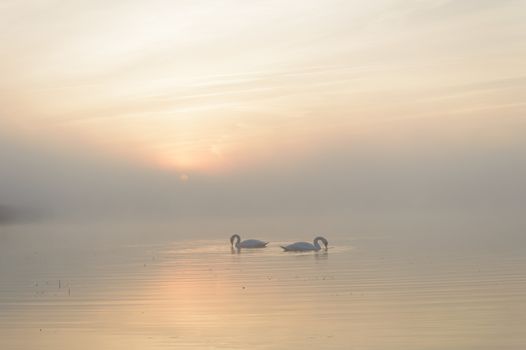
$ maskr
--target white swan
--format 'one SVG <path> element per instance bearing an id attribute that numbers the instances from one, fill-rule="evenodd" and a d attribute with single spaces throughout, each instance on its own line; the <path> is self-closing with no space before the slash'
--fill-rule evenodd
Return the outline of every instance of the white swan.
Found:
<path id="1" fill-rule="evenodd" d="M 235 234 L 231 236 L 230 241 L 231 245 L 236 248 L 263 248 L 267 246 L 268 242 L 264 242 L 259 240 L 251 239 L 246 240 L 242 241 L 241 240 L 240 236 L 236 234 Z"/>
<path id="2" fill-rule="evenodd" d="M 318 241 L 322 241 L 325 247 L 326 250 L 329 242 L 323 237 L 319 236 L 314 239 L 313 244 L 306 242 L 297 242 L 286 246 L 282 246 L 280 247 L 284 249 L 284 251 L 317 251 L 321 250 L 321 246 L 319 245 Z"/>

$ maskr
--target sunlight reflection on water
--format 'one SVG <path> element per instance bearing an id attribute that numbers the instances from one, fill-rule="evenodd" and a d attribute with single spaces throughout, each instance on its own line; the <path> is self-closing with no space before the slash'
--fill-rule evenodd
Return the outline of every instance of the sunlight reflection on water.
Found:
<path id="1" fill-rule="evenodd" d="M 52 244 L 43 244 L 53 237 L 42 238 L 42 244 L 28 244 L 37 237 L 30 232 L 9 241 L 12 249 L 2 246 L 0 294 L 0 344 L 2 349 L 54 349 L 67 347 L 79 349 L 141 349 L 162 348 L 273 349 L 277 348 L 298 349 L 317 347 L 327 349 L 480 349 L 500 348 L 516 349 L 526 340 L 520 329 L 524 321 L 526 276 L 524 266 L 524 257 L 467 253 L 453 244 L 447 249 L 429 249 L 424 240 L 417 248 L 400 238 L 359 239 L 350 237 L 331 237 L 328 251 L 301 253 L 283 252 L 279 245 L 287 242 L 272 241 L 267 248 L 233 251 L 227 240 L 149 240 L 131 244 L 125 241 L 93 241 L 83 244 L 61 245 L 58 239 Z"/>

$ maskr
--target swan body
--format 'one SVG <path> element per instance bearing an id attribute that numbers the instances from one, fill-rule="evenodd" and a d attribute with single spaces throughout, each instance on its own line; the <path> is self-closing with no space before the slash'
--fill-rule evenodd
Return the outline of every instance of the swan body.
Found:
<path id="1" fill-rule="evenodd" d="M 263 248 L 267 246 L 268 242 L 260 241 L 262 240 L 250 239 L 242 241 L 241 240 L 240 236 L 236 234 L 235 234 L 231 236 L 230 241 L 233 247 L 238 248 Z"/>
<path id="2" fill-rule="evenodd" d="M 318 242 L 321 240 L 327 250 L 328 242 L 324 237 L 319 236 L 314 239 L 313 243 L 303 242 L 297 242 L 286 246 L 282 246 L 280 247 L 284 249 L 284 251 L 294 251 L 298 252 L 307 251 L 318 251 L 322 249 Z"/>

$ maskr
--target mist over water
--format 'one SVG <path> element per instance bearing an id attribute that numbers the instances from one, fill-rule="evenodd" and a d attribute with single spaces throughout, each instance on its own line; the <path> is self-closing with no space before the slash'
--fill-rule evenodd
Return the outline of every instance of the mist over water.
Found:
<path id="1" fill-rule="evenodd" d="M 222 2 L 124 1 L 6 1 L 0 3 L 0 314 L 0 349 L 204 349 L 521 350 L 526 342 L 526 218 L 526 137 L 526 50 L 526 1 L 391 0 Z M 284 253 L 279 246 L 299 241 L 311 242 L 317 235 L 329 239 L 329 249 L 307 253 Z M 228 241 L 232 234 L 270 242 L 268 248 L 236 251 Z"/>
<path id="2" fill-rule="evenodd" d="M 2 151 L 2 222 L 0 232 L 0 346 L 7 349 L 105 348 L 110 349 L 216 348 L 221 349 L 300 349 L 316 347 L 331 349 L 519 349 L 526 340 L 522 330 L 526 301 L 523 291 L 526 286 L 525 223 L 522 214 L 524 161 L 515 151 L 503 150 L 483 154 L 467 148 L 452 155 L 421 150 L 376 150 L 341 150 L 312 156 L 294 164 L 260 168 L 209 177 L 193 173 L 183 182 L 177 174 L 79 154 L 73 157 L 57 149 L 45 153 L 31 148 L 12 153 Z M 284 253 L 278 245 L 311 240 L 319 234 L 329 239 L 329 250 L 315 253 Z M 228 240 L 232 233 L 272 242 L 265 249 L 232 251 Z"/>
<path id="3" fill-rule="evenodd" d="M 56 220 L 125 219 L 152 219 L 163 220 L 197 218 L 252 219 L 278 216 L 307 217 L 320 215 L 341 216 L 337 221 L 344 222 L 347 215 L 390 215 L 397 212 L 409 214 L 416 212 L 431 216 L 435 213 L 477 215 L 520 215 L 526 196 L 526 188 L 521 184 L 526 175 L 525 146 L 521 136 L 523 125 L 513 130 L 511 126 L 504 127 L 511 133 L 503 143 L 495 145 L 479 144 L 476 138 L 467 143 L 465 136 L 460 140 L 450 139 L 447 134 L 429 135 L 433 126 L 421 127 L 417 136 L 411 130 L 399 131 L 409 137 L 403 144 L 386 146 L 384 140 L 374 141 L 359 139 L 343 142 L 324 143 L 321 139 L 316 151 L 302 157 L 296 157 L 286 152 L 276 155 L 272 163 L 256 164 L 250 167 L 211 175 L 200 172 L 189 172 L 186 179 L 182 181 L 177 171 L 145 167 L 127 160 L 90 152 L 85 149 L 66 149 L 53 145 L 34 146 L 29 144 L 24 145 L 11 137 L 2 137 L 0 152 L 1 169 L 0 202 L 3 216 L 14 218 L 18 212 L 21 219 L 32 216 Z M 523 224 L 521 219 L 509 223 Z"/>
<path id="4" fill-rule="evenodd" d="M 178 172 L 141 166 L 131 161 L 57 147 L 24 145 L 7 137 L 0 140 L 0 178 L 0 347 L 7 349 L 55 349 L 59 348 L 144 349 L 183 348 L 253 349 L 299 348 L 354 349 L 520 349 L 526 340 L 523 331 L 526 281 L 524 200 L 526 167 L 522 142 L 517 135 L 496 147 L 452 141 L 441 134 L 429 143 L 419 136 L 403 146 L 393 147 L 360 141 L 320 143 L 318 149 L 303 158 L 288 154 L 277 155 L 274 162 L 217 174 L 189 172 L 183 182 Z M 329 239 L 329 250 L 315 253 L 282 253 L 280 244 L 311 240 L 320 234 Z M 234 233 L 271 242 L 268 249 L 232 252 L 228 239 Z"/>
<path id="5" fill-rule="evenodd" d="M 0 346 L 7 349 L 93 348 L 112 349 L 214 348 L 225 349 L 325 348 L 330 349 L 520 349 L 526 340 L 522 330 L 526 301 L 523 291 L 526 286 L 525 222 L 522 212 L 526 192 L 522 184 L 526 171 L 522 140 L 492 148 L 441 140 L 441 135 L 429 144 L 418 136 L 401 148 L 361 142 L 323 144 L 309 155 L 290 162 L 292 155 L 283 154 L 272 163 L 213 175 L 191 171 L 183 181 L 177 172 L 140 166 L 134 162 L 51 146 L 33 147 L 3 137 L 1 150 L 0 263 Z M 315 253 L 284 253 L 279 245 L 299 241 L 310 241 L 319 234 L 329 239 L 329 250 Z M 232 251 L 228 239 L 234 233 L 271 242 L 266 249 Z M 434 141 L 443 141 L 439 150 Z"/>

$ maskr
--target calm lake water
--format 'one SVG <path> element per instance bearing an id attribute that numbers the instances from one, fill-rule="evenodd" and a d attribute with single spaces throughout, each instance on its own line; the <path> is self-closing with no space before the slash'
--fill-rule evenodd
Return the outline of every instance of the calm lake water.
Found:
<path id="1" fill-rule="evenodd" d="M 451 229 L 425 226 L 398 228 L 392 231 L 387 227 L 359 232 L 323 233 L 329 241 L 329 250 L 316 253 L 285 253 L 278 247 L 281 243 L 312 239 L 316 234 L 257 233 L 241 234 L 242 239 L 253 238 L 271 240 L 268 249 L 232 251 L 228 243 L 229 235 L 169 234 L 170 229 L 144 226 L 88 228 L 83 225 L 34 225 L 0 226 L 0 349 L 335 349 L 523 349 L 526 343 L 526 257 L 522 233 L 482 225 L 479 233 L 471 227 L 467 233 L 461 225 Z"/>

